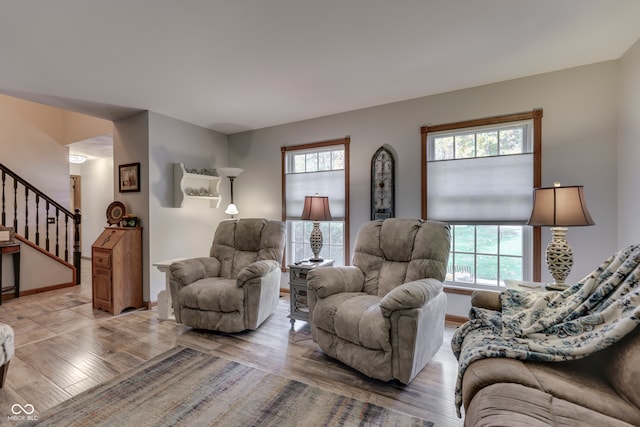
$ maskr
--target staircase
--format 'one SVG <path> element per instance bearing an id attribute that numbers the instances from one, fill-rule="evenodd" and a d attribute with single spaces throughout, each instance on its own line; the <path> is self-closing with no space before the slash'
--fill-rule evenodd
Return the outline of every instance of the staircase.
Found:
<path id="1" fill-rule="evenodd" d="M 80 227 L 81 219 L 79 208 L 73 213 L 36 188 L 0 162 L 1 180 L 1 224 L 5 227 L 13 227 L 17 239 L 61 262 L 70 265 L 74 270 L 75 283 L 79 285 L 81 277 Z M 73 246 L 73 265 L 68 259 Z"/>

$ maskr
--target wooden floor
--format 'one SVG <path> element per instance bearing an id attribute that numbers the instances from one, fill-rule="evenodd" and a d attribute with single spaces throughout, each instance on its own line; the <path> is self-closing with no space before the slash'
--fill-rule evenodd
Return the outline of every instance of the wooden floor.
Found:
<path id="1" fill-rule="evenodd" d="M 75 287 L 5 301 L 0 308 L 0 322 L 10 324 L 15 330 L 15 355 L 10 364 L 7 381 L 0 393 L 0 425 L 15 426 L 17 422 L 9 418 L 13 404 L 34 405 L 35 415 L 93 386 L 106 381 L 177 345 L 188 346 L 342 394 L 431 420 L 438 426 L 461 426 L 463 421 L 456 417 L 453 400 L 457 365 L 449 344 L 455 325 L 446 325 L 443 345 L 429 365 L 407 386 L 394 382 L 387 383 L 370 379 L 323 354 L 310 338 L 308 324 L 297 320 L 295 334 L 289 334 L 288 297 L 283 295 L 277 311 L 258 330 L 231 335 L 192 330 L 172 321 L 159 321 L 156 311 L 138 310 L 115 316 L 91 308 L 90 263 L 83 262 L 82 285 Z"/>

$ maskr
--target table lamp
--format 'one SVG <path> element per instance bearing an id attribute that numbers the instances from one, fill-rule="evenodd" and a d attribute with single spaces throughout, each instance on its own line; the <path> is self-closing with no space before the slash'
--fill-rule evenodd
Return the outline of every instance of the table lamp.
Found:
<path id="1" fill-rule="evenodd" d="M 556 282 L 547 286 L 548 289 L 563 290 L 567 288 L 565 281 L 573 265 L 573 255 L 572 250 L 566 239 L 567 227 L 595 225 L 587 208 L 582 186 L 562 186 L 556 182 L 553 187 L 534 189 L 534 202 L 531 216 L 526 225 L 539 226 L 550 226 L 552 233 L 552 238 L 546 249 L 546 260 L 549 271 Z"/>
<path id="2" fill-rule="evenodd" d="M 331 221 L 331 216 L 329 206 L 328 196 L 320 196 L 317 194 L 313 196 L 305 196 L 303 212 L 301 218 L 303 220 L 309 220 L 313 221 L 313 229 L 310 236 L 310 244 L 313 254 L 314 254 L 310 261 L 315 262 L 323 261 L 323 258 L 319 255 L 323 245 L 323 237 L 319 225 L 319 221 Z"/>

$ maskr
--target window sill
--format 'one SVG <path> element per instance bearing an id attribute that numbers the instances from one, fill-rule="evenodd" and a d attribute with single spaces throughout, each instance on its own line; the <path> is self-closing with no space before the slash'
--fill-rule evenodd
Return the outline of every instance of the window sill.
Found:
<path id="1" fill-rule="evenodd" d="M 446 293 L 464 295 L 471 296 L 473 292 L 477 290 L 480 291 L 499 292 L 506 288 L 486 288 L 468 287 L 451 283 L 444 285 L 444 292 Z"/>

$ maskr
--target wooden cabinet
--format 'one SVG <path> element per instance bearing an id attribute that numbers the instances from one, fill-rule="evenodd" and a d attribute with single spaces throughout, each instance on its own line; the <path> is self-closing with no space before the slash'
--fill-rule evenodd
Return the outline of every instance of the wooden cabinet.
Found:
<path id="1" fill-rule="evenodd" d="M 120 314 L 125 308 L 137 308 L 142 307 L 142 228 L 107 227 L 101 234 L 92 246 L 92 279 L 93 307 L 107 311 L 113 314 Z"/>
<path id="2" fill-rule="evenodd" d="M 188 172 L 182 163 L 174 163 L 174 207 L 183 207 L 185 199 L 190 199 L 209 200 L 211 209 L 219 207 L 221 201 L 221 197 L 219 193 L 220 177 L 216 176 Z"/>

